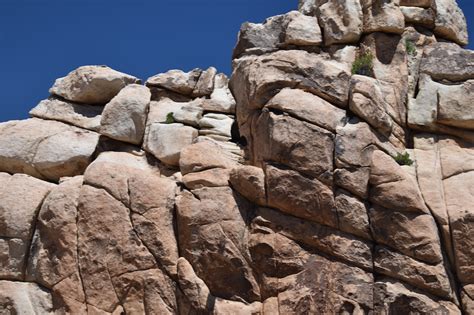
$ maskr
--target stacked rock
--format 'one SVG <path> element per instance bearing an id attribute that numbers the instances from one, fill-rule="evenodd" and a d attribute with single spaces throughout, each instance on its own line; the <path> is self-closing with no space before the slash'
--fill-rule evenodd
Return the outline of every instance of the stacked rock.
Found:
<path id="1" fill-rule="evenodd" d="M 301 0 L 299 10 L 270 18 L 261 24 L 243 23 L 233 55 L 233 73 L 230 80 L 212 68 L 187 72 L 172 70 L 149 78 L 143 86 L 137 78 L 100 66 L 84 66 L 55 82 L 50 96 L 31 111 L 32 119 L 0 123 L 0 217 L 0 313 L 151 314 L 474 314 L 474 116 L 474 53 L 461 47 L 467 43 L 466 21 L 454 0 Z"/>

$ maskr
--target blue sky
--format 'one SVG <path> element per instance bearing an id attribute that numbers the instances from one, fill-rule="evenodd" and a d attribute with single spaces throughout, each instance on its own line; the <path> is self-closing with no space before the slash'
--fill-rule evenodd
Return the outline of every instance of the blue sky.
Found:
<path id="1" fill-rule="evenodd" d="M 149 76 L 175 68 L 189 70 L 196 67 L 205 68 L 212 65 L 229 74 L 231 65 L 231 55 L 241 23 L 246 21 L 261 22 L 267 17 L 287 12 L 297 7 L 297 0 L 0 0 L 0 121 L 27 118 L 29 110 L 48 95 L 48 90 L 56 78 L 63 76 L 80 65 L 93 64 L 105 64 L 113 68 L 145 79 Z M 468 20 L 472 43 L 470 47 L 474 47 L 474 0 L 458 0 Z"/>

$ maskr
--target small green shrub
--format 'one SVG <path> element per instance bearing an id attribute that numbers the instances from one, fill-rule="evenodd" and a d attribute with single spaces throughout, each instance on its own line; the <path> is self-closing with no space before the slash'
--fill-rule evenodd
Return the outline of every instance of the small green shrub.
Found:
<path id="1" fill-rule="evenodd" d="M 417 52 L 415 44 L 411 41 L 407 39 L 405 42 L 405 43 L 407 54 L 414 56 Z"/>
<path id="2" fill-rule="evenodd" d="M 174 123 L 175 121 L 175 119 L 173 115 L 173 112 L 169 112 L 166 116 L 166 123 L 169 124 Z"/>
<path id="3" fill-rule="evenodd" d="M 373 56 L 370 52 L 359 56 L 356 58 L 352 66 L 352 74 L 355 74 L 368 76 L 372 76 L 373 72 Z"/>
<path id="4" fill-rule="evenodd" d="M 406 152 L 402 154 L 398 153 L 396 157 L 394 158 L 396 162 L 400 165 L 406 165 L 411 166 L 414 162 L 414 161 L 410 159 L 410 154 L 409 156 L 408 152 Z"/>

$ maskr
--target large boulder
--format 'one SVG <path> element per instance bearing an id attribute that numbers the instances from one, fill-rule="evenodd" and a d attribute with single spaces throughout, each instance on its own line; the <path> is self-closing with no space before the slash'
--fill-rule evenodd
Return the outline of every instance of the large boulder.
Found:
<path id="1" fill-rule="evenodd" d="M 317 95 L 341 107 L 346 107 L 349 94 L 350 72 L 344 63 L 332 60 L 327 60 L 324 55 L 312 54 L 305 51 L 291 50 L 283 50 L 261 56 L 243 58 L 235 61 L 234 70 L 230 83 L 231 88 L 240 106 L 247 109 L 258 109 L 264 106 L 281 88 L 298 86 L 299 88 Z"/>
<path id="2" fill-rule="evenodd" d="M 346 0 L 342 1 L 332 0 L 327 0 L 323 1 L 319 1 L 320 5 L 317 9 L 317 15 L 324 33 L 324 42 L 326 46 L 337 44 L 344 44 L 357 43 L 362 33 L 363 23 L 362 7 L 359 0 Z"/>
<path id="3" fill-rule="evenodd" d="M 151 123 L 147 125 L 144 140 L 144 149 L 154 155 L 158 159 L 164 163 L 171 166 L 178 166 L 181 152 L 184 148 L 192 143 L 194 139 L 198 136 L 198 132 L 195 128 L 178 123 L 173 123 L 169 124 L 163 123 Z"/>
<path id="4" fill-rule="evenodd" d="M 64 98 L 73 102 L 89 104 L 100 104 L 104 105 L 108 102 L 123 89 L 126 85 L 141 82 L 137 78 L 114 70 L 106 66 L 83 66 L 71 72 L 65 77 L 57 79 L 50 91 L 50 93 Z"/>
<path id="5" fill-rule="evenodd" d="M 149 88 L 136 84 L 126 86 L 106 105 L 102 114 L 100 132 L 101 134 L 113 139 L 134 144 L 138 144 L 142 143 L 151 95 Z"/>
<path id="6" fill-rule="evenodd" d="M 99 134 L 55 121 L 47 121 L 34 118 L 21 121 L 12 121 L 0 124 L 0 171 L 5 171 L 11 173 L 25 173 L 43 179 L 58 181 L 59 177 L 81 175 L 90 162 L 99 140 Z"/>

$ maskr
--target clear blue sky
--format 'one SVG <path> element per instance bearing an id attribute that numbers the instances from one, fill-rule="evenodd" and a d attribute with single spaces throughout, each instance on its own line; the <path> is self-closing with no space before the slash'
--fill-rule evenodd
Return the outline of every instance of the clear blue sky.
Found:
<path id="1" fill-rule="evenodd" d="M 231 63 L 231 55 L 241 23 L 246 21 L 261 22 L 267 17 L 297 9 L 297 0 L 0 0 L 0 121 L 27 118 L 29 109 L 48 96 L 48 90 L 56 78 L 63 76 L 80 65 L 95 64 L 106 64 L 113 68 L 145 79 L 149 76 L 175 68 L 189 70 L 195 67 L 205 68 L 212 65 L 229 74 Z M 466 15 L 470 26 L 471 43 L 474 43 L 474 0 L 458 0 Z"/>

